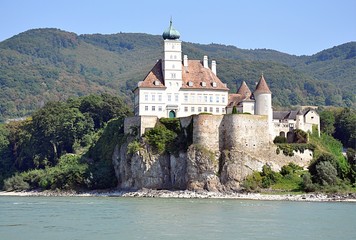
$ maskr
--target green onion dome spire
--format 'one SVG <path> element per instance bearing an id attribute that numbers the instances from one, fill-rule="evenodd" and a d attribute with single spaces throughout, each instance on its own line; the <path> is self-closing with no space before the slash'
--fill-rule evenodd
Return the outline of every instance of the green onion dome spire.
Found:
<path id="1" fill-rule="evenodd" d="M 168 28 L 163 32 L 162 36 L 164 40 L 168 39 L 173 40 L 179 39 L 180 37 L 180 33 L 173 27 L 172 23 L 172 19 L 170 20 L 170 24 L 169 28 Z"/>

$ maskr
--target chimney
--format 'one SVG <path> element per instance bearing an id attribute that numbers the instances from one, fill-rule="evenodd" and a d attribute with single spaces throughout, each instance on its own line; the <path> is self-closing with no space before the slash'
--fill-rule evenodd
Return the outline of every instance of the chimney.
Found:
<path id="1" fill-rule="evenodd" d="M 206 56 L 204 56 L 203 63 L 204 68 L 209 68 L 208 65 L 208 57 Z"/>
<path id="2" fill-rule="evenodd" d="M 211 65 L 211 69 L 214 74 L 217 75 L 216 68 L 216 62 L 217 61 L 213 60 Z"/>
<path id="3" fill-rule="evenodd" d="M 184 67 L 188 67 L 188 59 L 187 55 L 184 55 L 183 62 Z"/>

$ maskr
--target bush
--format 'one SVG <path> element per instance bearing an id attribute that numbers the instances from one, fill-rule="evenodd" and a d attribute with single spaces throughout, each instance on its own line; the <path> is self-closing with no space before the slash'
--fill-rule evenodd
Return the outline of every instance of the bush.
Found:
<path id="1" fill-rule="evenodd" d="M 127 154 L 133 154 L 139 151 L 141 147 L 141 144 L 136 140 L 131 142 L 130 142 L 127 147 Z"/>
<path id="2" fill-rule="evenodd" d="M 29 190 L 30 188 L 29 184 L 25 181 L 24 180 L 24 179 L 21 175 L 17 174 L 5 180 L 4 181 L 4 190 L 7 191 L 22 191 Z"/>
<path id="3" fill-rule="evenodd" d="M 242 186 L 246 191 L 251 192 L 258 190 L 258 188 L 262 186 L 262 178 L 261 174 L 257 171 L 254 171 L 251 175 L 247 176 L 245 180 L 243 181 Z"/>
<path id="4" fill-rule="evenodd" d="M 276 136 L 273 141 L 274 144 L 281 143 L 287 143 L 287 138 L 283 136 Z"/>
<path id="5" fill-rule="evenodd" d="M 303 177 L 302 188 L 305 190 L 303 191 L 310 192 L 315 192 L 317 190 L 317 186 L 314 184 L 313 184 L 311 175 L 309 174 L 311 173 L 305 173 L 304 175 L 303 173 L 302 179 Z"/>
<path id="6" fill-rule="evenodd" d="M 308 134 L 302 130 L 300 129 L 295 129 L 294 132 L 294 143 L 307 143 L 308 141 Z"/>
<path id="7" fill-rule="evenodd" d="M 338 184 L 339 180 L 337 176 L 337 171 L 331 163 L 327 161 L 320 161 L 316 166 L 316 175 L 314 175 L 315 180 L 320 184 L 324 186 L 330 185 L 334 185 Z"/>
<path id="8" fill-rule="evenodd" d="M 162 153 L 166 151 L 170 152 L 171 149 L 169 145 L 172 143 L 177 136 L 177 134 L 163 126 L 159 126 L 147 131 L 144 135 L 145 139 L 147 139 L 148 143 L 152 146 L 153 146 L 157 153 Z"/>

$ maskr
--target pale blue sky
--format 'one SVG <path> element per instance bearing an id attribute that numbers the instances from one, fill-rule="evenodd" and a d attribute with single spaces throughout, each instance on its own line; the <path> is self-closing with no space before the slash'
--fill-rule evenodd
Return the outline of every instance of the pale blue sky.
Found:
<path id="1" fill-rule="evenodd" d="M 266 48 L 297 55 L 310 55 L 327 48 L 351 41 L 356 41 L 356 0 L 215 0 L 181 0 L 177 1 L 161 0 L 142 1 L 136 0 L 88 0 L 84 1 L 68 0 L 53 1 L 49 0 L 1 0 L 0 7 L 0 42 L 24 31 L 35 28 L 53 27 L 79 34 L 99 33 L 104 34 L 123 32 L 136 32 L 160 35 L 168 27 L 170 18 L 172 15 L 174 27 L 181 32 L 181 40 L 191 42 L 204 44 L 215 43 L 230 45 L 245 49 Z"/>

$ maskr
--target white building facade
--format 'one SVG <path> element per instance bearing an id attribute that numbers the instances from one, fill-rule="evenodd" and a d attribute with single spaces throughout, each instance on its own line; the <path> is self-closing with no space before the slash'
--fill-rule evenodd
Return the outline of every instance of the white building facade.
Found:
<path id="1" fill-rule="evenodd" d="M 134 101 L 136 116 L 157 116 L 158 118 L 167 117 L 165 118 L 183 117 L 204 112 L 214 114 L 225 114 L 229 90 L 226 85 L 216 76 L 216 62 L 212 61 L 209 69 L 208 57 L 205 55 L 203 61 L 197 60 L 188 60 L 188 56 L 185 54 L 182 61 L 182 50 L 179 32 L 174 29 L 171 21 L 168 29 L 163 33 L 164 43 L 163 59 L 159 60 L 147 75 L 143 81 L 139 82 L 137 87 L 134 91 L 135 100 Z"/>

